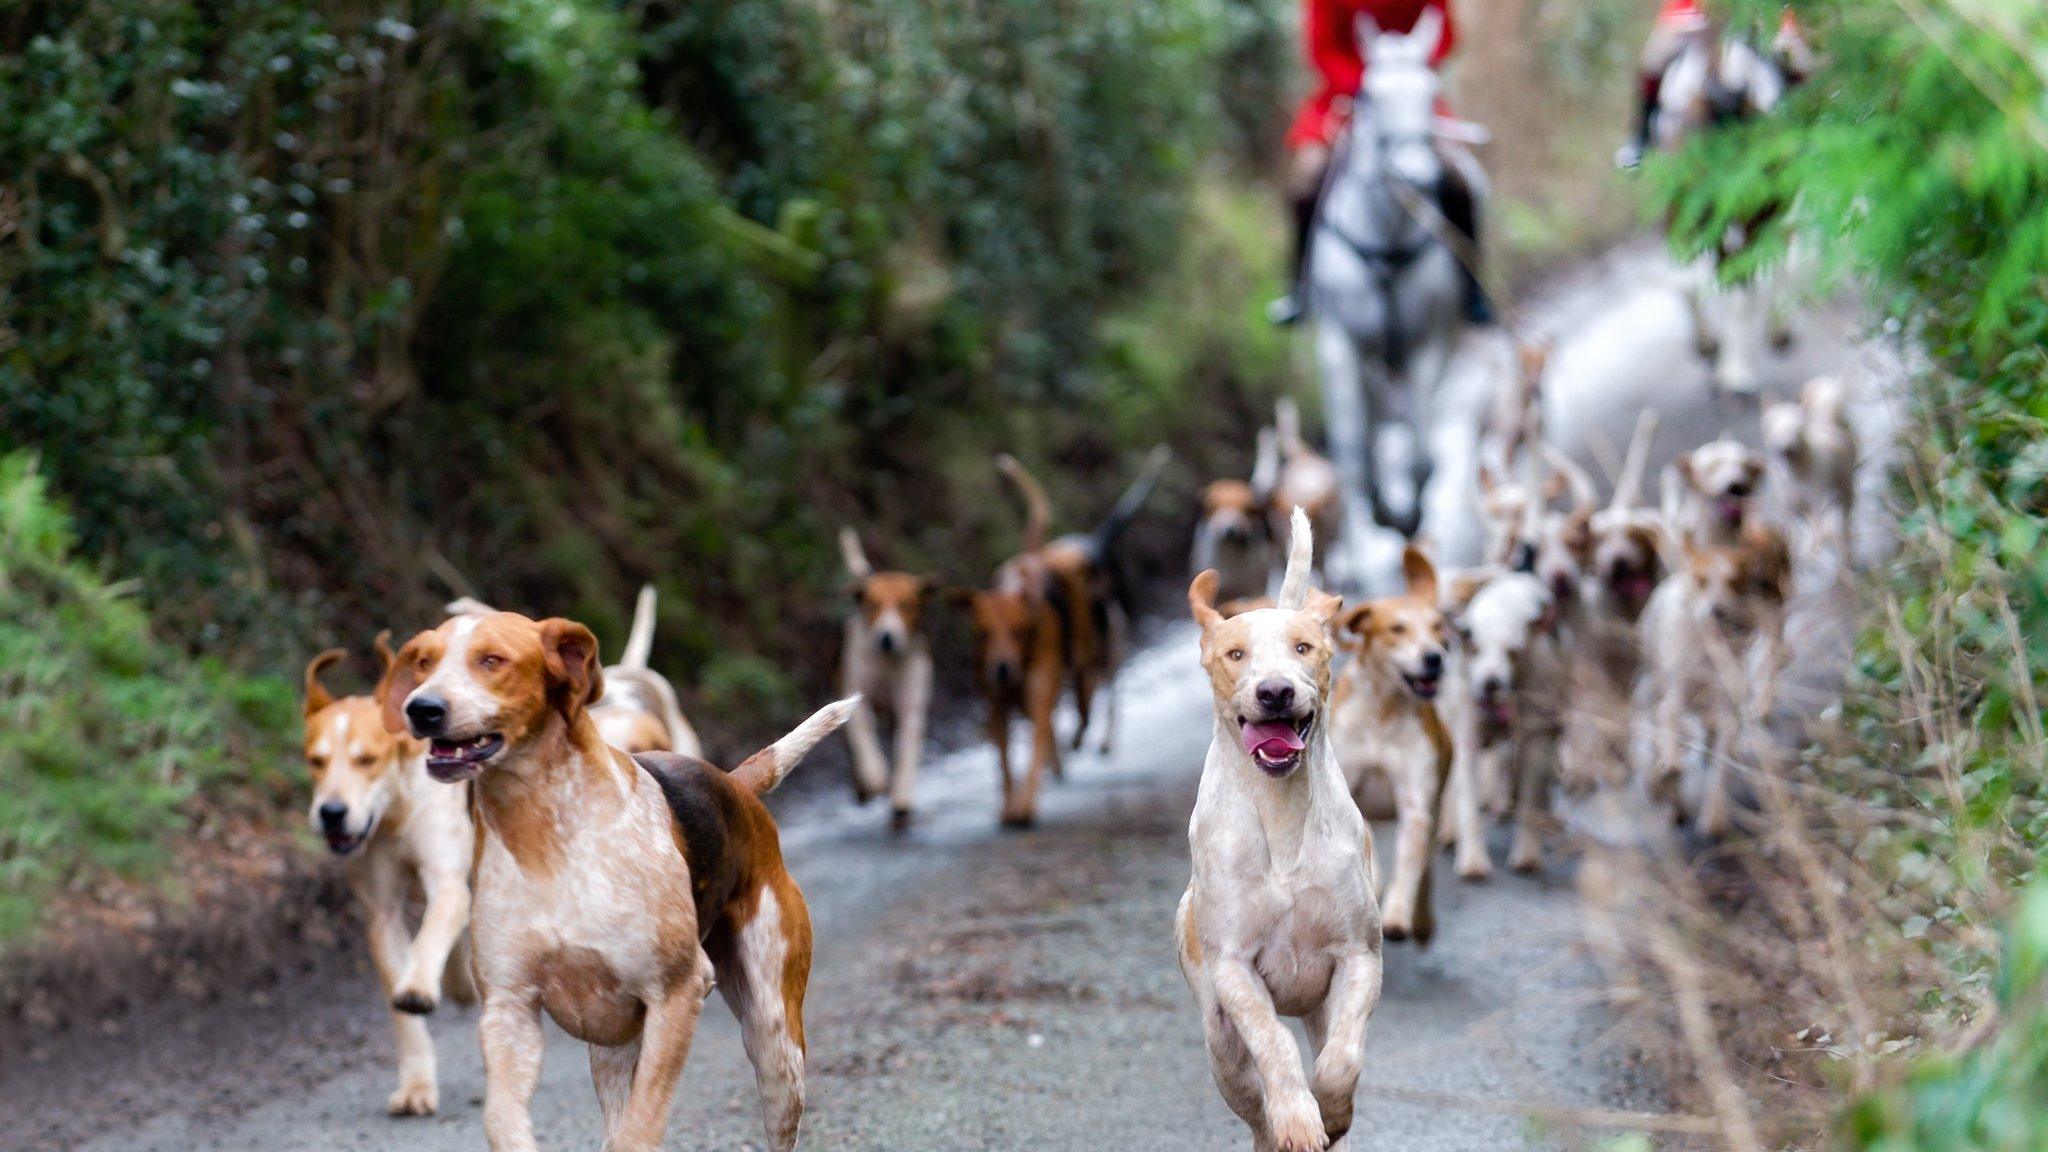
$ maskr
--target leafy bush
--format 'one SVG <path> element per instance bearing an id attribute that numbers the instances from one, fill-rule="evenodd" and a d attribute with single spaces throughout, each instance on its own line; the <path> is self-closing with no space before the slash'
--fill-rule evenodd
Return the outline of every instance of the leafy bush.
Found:
<path id="1" fill-rule="evenodd" d="M 208 659 L 193 660 L 152 636 L 132 584 L 110 584 L 78 562 L 70 523 L 50 500 L 32 456 L 0 456 L 0 796 L 0 941 L 32 927 L 49 892 L 70 884 L 91 884 L 102 870 L 131 874 L 161 859 L 167 846 L 192 831 L 196 814 L 187 803 L 204 796 L 212 812 L 257 806 L 269 797 L 237 799 L 235 794 L 276 783 L 287 754 L 296 697 L 288 681 L 240 677 Z"/>
<path id="2" fill-rule="evenodd" d="M 876 0 L 830 5 L 582 0 L 30 1 L 0 18 L 0 191 L 0 438 L 36 449 L 74 509 L 85 548 L 138 578 L 176 636 L 295 656 L 309 638 L 417 622 L 468 579 L 493 598 L 618 626 L 635 583 L 653 578 L 665 594 L 660 659 L 690 669 L 771 635 L 772 661 L 814 646 L 758 588 L 817 589 L 834 578 L 829 539 L 839 520 L 863 521 L 910 554 L 962 557 L 962 579 L 976 575 L 1008 524 L 1008 508 L 952 491 L 948 461 L 1008 445 L 1029 407 L 1090 408 L 1102 308 L 1145 292 L 1177 259 L 1199 162 L 1252 136 L 1226 98 L 1278 89 L 1290 8 L 1276 0 L 1095 0 L 1053 8 L 1021 0 L 971 6 Z M 1136 448 L 1105 421 L 1077 420 L 1045 452 L 1105 460 Z"/>

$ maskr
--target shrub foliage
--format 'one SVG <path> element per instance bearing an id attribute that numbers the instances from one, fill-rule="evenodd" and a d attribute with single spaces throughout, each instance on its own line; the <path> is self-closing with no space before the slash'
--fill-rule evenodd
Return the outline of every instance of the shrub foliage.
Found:
<path id="1" fill-rule="evenodd" d="M 313 634 L 413 623 L 466 581 L 503 602 L 618 624 L 633 584 L 652 578 L 664 591 L 664 652 L 710 681 L 761 684 L 747 669 L 718 667 L 741 635 L 802 648 L 772 614 L 830 578 L 830 532 L 843 520 L 872 524 L 903 563 L 963 556 L 965 580 L 1013 529 L 988 480 L 954 483 L 972 460 L 1037 432 L 1025 410 L 1055 408 L 1075 416 L 1026 451 L 1104 464 L 1136 447 L 1104 413 L 1097 314 L 1176 268 L 1199 161 L 1254 136 L 1232 98 L 1277 87 L 1289 9 L 1275 0 L 1034 3 L 526 0 L 28 0 L 0 20 L 0 439 L 33 448 L 75 512 L 84 549 L 135 576 L 178 637 L 287 647 Z"/>

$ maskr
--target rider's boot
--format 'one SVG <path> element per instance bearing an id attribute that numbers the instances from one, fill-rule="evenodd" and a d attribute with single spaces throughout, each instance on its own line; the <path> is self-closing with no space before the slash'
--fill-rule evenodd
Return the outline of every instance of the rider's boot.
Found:
<path id="1" fill-rule="evenodd" d="M 1477 326 L 1491 326 L 1495 320 L 1488 294 L 1479 274 L 1481 254 L 1475 197 L 1466 181 L 1448 169 L 1439 191 L 1439 208 L 1445 219 L 1465 239 L 1456 252 L 1461 274 L 1463 311 L 1467 322 Z"/>
<path id="2" fill-rule="evenodd" d="M 1287 327 L 1296 324 L 1305 313 L 1305 277 L 1308 252 L 1318 199 L 1312 195 L 1304 198 L 1293 198 L 1290 202 L 1293 227 L 1293 245 L 1290 265 L 1289 292 L 1265 306 L 1267 319 L 1276 326 Z"/>

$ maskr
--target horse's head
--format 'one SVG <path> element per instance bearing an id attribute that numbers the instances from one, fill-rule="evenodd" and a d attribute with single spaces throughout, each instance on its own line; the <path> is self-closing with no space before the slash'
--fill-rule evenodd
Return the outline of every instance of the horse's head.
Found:
<path id="1" fill-rule="evenodd" d="M 1442 164 L 1433 144 L 1434 116 L 1441 82 L 1429 62 L 1443 30 L 1434 10 L 1428 10 L 1407 35 L 1375 31 L 1367 20 L 1359 31 L 1369 46 L 1369 63 L 1353 129 L 1354 135 L 1365 134 L 1369 139 L 1355 139 L 1354 161 L 1380 165 L 1402 182 L 1419 187 L 1432 187 L 1442 178 Z"/>

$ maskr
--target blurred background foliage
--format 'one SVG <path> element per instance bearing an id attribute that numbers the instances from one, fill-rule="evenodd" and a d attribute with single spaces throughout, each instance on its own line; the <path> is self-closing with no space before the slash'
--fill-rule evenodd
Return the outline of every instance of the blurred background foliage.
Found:
<path id="1" fill-rule="evenodd" d="M 110 585 L 77 558 L 71 526 L 51 501 L 33 456 L 0 456 L 0 790 L 9 814 L 0 824 L 0 940 L 31 926 L 47 893 L 70 884 L 92 885 L 96 872 L 133 872 L 163 861 L 168 837 L 277 802 L 297 703 L 286 681 L 238 676 L 213 659 L 194 661 L 154 636 L 132 585 Z M 203 797 L 211 807 L 204 814 L 187 803 Z"/>
<path id="2" fill-rule="evenodd" d="M 783 622 L 828 618 L 835 605 L 804 601 L 836 580 L 828 539 L 840 522 L 862 525 L 886 560 L 974 580 L 1016 530 L 985 460 L 1001 446 L 1077 467 L 1047 470 L 1070 518 L 1092 516 L 1131 451 L 1175 434 L 1200 401 L 1273 394 L 1288 368 L 1270 340 L 1242 355 L 1230 339 L 1206 343 L 1202 381 L 1251 387 L 1151 404 L 1146 421 L 1105 383 L 1100 315 L 1178 273 L 1203 165 L 1259 158 L 1289 76 L 1291 6 L 1259 0 L 950 4 L 887 0 L 824 4 L 473 0 L 288 3 L 93 0 L 16 5 L 0 17 L 1 437 L 34 448 L 77 518 L 84 553 L 139 582 L 166 630 L 181 641 L 283 659 L 329 638 L 358 644 L 378 627 L 424 624 L 438 600 L 469 587 L 508 606 L 578 615 L 616 636 L 633 586 L 651 578 L 664 592 L 662 659 L 788 705 L 795 686 L 767 671 L 817 638 Z M 1249 328 L 1253 293 L 1213 303 L 1227 333 Z M 1270 236 L 1237 233 L 1263 271 Z M 1226 280 L 1248 257 L 1210 250 Z"/>

